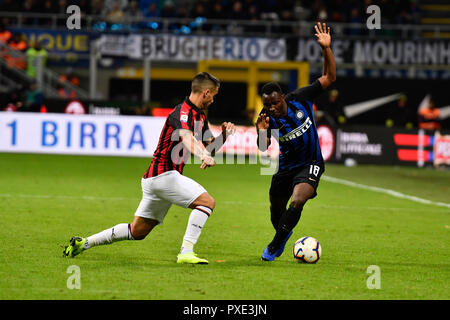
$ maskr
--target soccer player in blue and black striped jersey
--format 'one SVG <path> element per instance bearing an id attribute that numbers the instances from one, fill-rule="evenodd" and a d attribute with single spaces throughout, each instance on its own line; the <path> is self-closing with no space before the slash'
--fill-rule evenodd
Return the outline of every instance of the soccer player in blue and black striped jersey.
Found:
<path id="1" fill-rule="evenodd" d="M 275 135 L 279 142 L 280 149 L 278 169 L 272 178 L 269 194 L 270 198 L 271 221 L 276 231 L 274 238 L 264 250 L 262 256 L 263 261 L 272 261 L 283 253 L 285 245 L 300 218 L 304 206 L 307 201 L 317 195 L 316 191 L 321 176 L 324 171 L 324 162 L 321 152 L 318 135 L 314 119 L 312 101 L 336 80 L 336 71 L 334 59 L 330 46 L 331 42 L 330 29 L 326 24 L 316 23 L 315 28 L 317 41 L 323 51 L 324 62 L 322 76 L 312 84 L 284 95 L 279 85 L 273 82 L 265 84 L 261 91 L 263 104 L 263 108 L 255 124 L 258 132 L 258 146 L 261 151 L 265 151 L 270 143 L 271 135 Z M 285 209 L 290 198 L 289 209 Z"/>

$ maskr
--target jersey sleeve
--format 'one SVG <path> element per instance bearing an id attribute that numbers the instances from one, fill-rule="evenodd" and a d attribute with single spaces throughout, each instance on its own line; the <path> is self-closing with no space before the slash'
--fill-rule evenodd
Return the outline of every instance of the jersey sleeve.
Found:
<path id="1" fill-rule="evenodd" d="M 312 101 L 316 98 L 322 93 L 324 92 L 324 90 L 318 79 L 311 84 L 307 86 L 300 88 L 297 89 L 286 95 L 285 100 L 289 101 L 291 100 L 300 101 L 298 102 L 306 100 L 311 101 Z"/>
<path id="2" fill-rule="evenodd" d="M 177 108 L 176 110 L 169 115 L 169 122 L 175 130 L 176 129 L 184 129 L 189 130 L 193 132 L 195 130 L 194 129 L 191 124 L 192 124 L 192 120 L 190 115 L 188 111 L 184 111 L 183 108 Z"/>

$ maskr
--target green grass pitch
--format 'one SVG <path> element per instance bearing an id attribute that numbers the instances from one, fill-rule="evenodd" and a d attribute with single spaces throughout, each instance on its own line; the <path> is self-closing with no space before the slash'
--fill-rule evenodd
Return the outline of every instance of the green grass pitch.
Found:
<path id="1" fill-rule="evenodd" d="M 221 165 L 202 171 L 198 165 L 187 165 L 184 174 L 201 183 L 216 200 L 216 209 L 207 223 L 195 251 L 210 261 L 209 265 L 179 265 L 175 263 L 190 210 L 172 206 L 163 225 L 156 228 L 143 241 L 125 241 L 106 246 L 96 247 L 72 259 L 62 258 L 62 248 L 73 235 L 87 236 L 123 222 L 131 222 L 141 197 L 140 178 L 150 162 L 147 158 L 94 157 L 12 154 L 0 154 L 0 299 L 111 299 L 216 300 L 269 299 L 273 300 L 322 299 L 449 299 L 450 261 L 450 208 L 419 203 L 368 190 L 364 190 L 327 181 L 321 181 L 316 198 L 308 202 L 283 255 L 273 263 L 260 262 L 261 253 L 274 234 L 269 217 L 268 191 L 271 177 L 259 175 L 259 165 Z M 327 164 L 325 175 L 392 190 L 438 202 L 450 203 L 450 171 L 413 168 L 361 165 L 352 168 Z M 316 237 L 322 245 L 322 256 L 318 263 L 311 265 L 298 263 L 292 258 L 291 248 L 296 239 L 305 235 Z M 381 289 L 368 289 L 367 282 L 370 276 L 366 269 L 372 265 L 379 266 Z M 69 289 L 66 282 L 71 275 L 67 270 L 73 264 L 80 268 L 81 289 Z"/>

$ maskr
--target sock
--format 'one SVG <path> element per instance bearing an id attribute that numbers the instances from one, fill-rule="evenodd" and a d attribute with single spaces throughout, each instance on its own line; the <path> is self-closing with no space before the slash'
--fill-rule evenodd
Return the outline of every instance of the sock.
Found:
<path id="1" fill-rule="evenodd" d="M 180 250 L 180 254 L 189 253 L 189 252 L 193 252 L 194 245 L 195 244 L 187 240 L 184 240 L 183 238 L 183 242 Z"/>
<path id="2" fill-rule="evenodd" d="M 134 240 L 131 234 L 131 228 L 130 224 L 122 223 L 93 235 L 87 237 L 86 242 L 83 249 L 88 249 L 91 247 L 99 245 L 110 244 L 117 241 L 128 240 Z"/>
<path id="3" fill-rule="evenodd" d="M 183 238 L 183 241 L 180 252 L 181 254 L 186 253 L 193 252 L 193 248 L 200 236 L 202 229 L 206 222 L 212 211 L 210 208 L 203 206 L 197 206 L 191 213 L 189 218 L 188 223 L 185 234 Z"/>
<path id="4" fill-rule="evenodd" d="M 269 253 L 273 254 L 277 250 L 279 249 L 281 245 L 288 235 L 294 228 L 297 224 L 300 218 L 303 207 L 297 209 L 290 206 L 282 216 L 279 223 L 276 233 L 271 243 L 268 245 Z"/>
<path id="5" fill-rule="evenodd" d="M 271 217 L 271 221 L 275 231 L 278 229 L 279 223 L 281 218 L 286 211 L 286 207 L 282 208 L 275 208 L 271 207 L 270 209 Z"/>

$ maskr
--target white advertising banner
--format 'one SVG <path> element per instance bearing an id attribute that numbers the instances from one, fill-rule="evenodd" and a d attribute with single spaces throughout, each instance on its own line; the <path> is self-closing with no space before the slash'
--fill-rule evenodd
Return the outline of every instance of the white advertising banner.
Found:
<path id="1" fill-rule="evenodd" d="M 137 156 L 148 157 L 152 156 L 157 144 L 161 130 L 166 118 L 156 117 L 130 116 L 110 116 L 39 113 L 0 112 L 0 152 L 46 153 L 63 154 L 90 155 Z"/>
<path id="2" fill-rule="evenodd" d="M 136 59 L 148 58 L 152 60 L 188 61 L 195 62 L 202 60 L 209 60 L 214 59 L 221 60 L 244 61 L 276 61 L 278 62 L 286 60 L 286 44 L 284 39 L 256 38 L 232 37 L 194 36 L 171 35 L 167 34 L 152 35 L 133 34 L 129 35 L 102 35 L 99 40 L 99 49 L 101 54 L 116 56 L 123 56 Z"/>
<path id="3" fill-rule="evenodd" d="M 156 148 L 166 117 L 126 116 L 83 115 L 40 113 L 0 112 L 0 152 L 39 153 L 85 155 L 125 156 L 142 157 L 151 157 Z M 226 153 L 232 155 L 255 155 L 260 154 L 256 145 L 257 137 L 255 127 L 236 126 L 236 133 L 228 139 L 226 143 L 217 153 Z M 276 157 L 278 153 L 278 143 L 272 138 L 272 143 L 265 155 Z M 214 136 L 218 136 L 221 132 L 220 126 L 209 125 Z"/>

